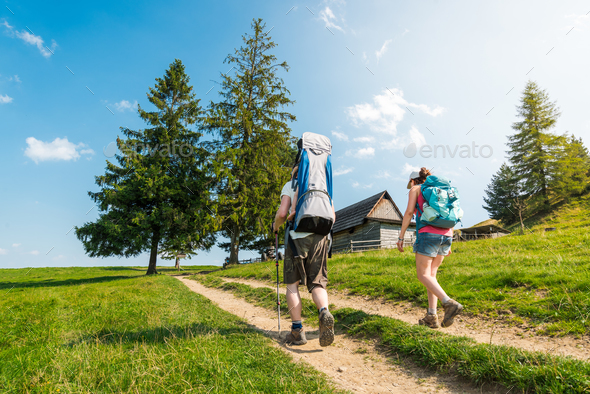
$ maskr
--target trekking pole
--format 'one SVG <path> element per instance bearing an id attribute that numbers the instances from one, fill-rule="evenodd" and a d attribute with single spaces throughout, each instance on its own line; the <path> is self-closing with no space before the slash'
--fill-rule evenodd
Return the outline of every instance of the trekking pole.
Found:
<path id="1" fill-rule="evenodd" d="M 279 339 L 280 337 L 280 330 L 281 332 L 280 323 L 280 306 L 279 285 L 279 268 L 278 247 L 278 232 L 275 231 L 275 252 L 276 262 L 277 284 L 277 301 L 278 321 L 278 325 Z"/>

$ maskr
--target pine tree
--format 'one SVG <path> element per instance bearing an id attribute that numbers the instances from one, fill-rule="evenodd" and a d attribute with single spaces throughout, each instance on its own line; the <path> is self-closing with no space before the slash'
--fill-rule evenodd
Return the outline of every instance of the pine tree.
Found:
<path id="1" fill-rule="evenodd" d="M 574 136 L 566 136 L 558 138 L 559 146 L 559 151 L 556 162 L 556 171 L 558 175 L 555 180 L 554 185 L 555 192 L 561 197 L 567 201 L 572 196 L 580 195 L 586 190 L 589 185 L 590 181 L 589 173 L 590 169 L 590 159 L 587 148 L 583 144 L 582 140 L 578 139 Z"/>
<path id="2" fill-rule="evenodd" d="M 138 131 L 120 128 L 126 139 L 117 139 L 119 150 L 124 154 L 115 156 L 121 167 L 107 161 L 106 174 L 95 178 L 100 191 L 89 193 L 101 212 L 97 221 L 87 223 L 76 229 L 76 235 L 83 243 L 85 250 L 91 257 L 122 256 L 135 256 L 145 251 L 150 251 L 148 274 L 155 274 L 158 253 L 164 251 L 172 257 L 181 251 L 188 255 L 195 254 L 197 249 L 209 249 L 215 242 L 214 204 L 210 204 L 209 191 L 212 180 L 209 169 L 206 164 L 211 155 L 200 143 L 202 132 L 191 129 L 201 123 L 201 107 L 192 90 L 182 62 L 177 59 L 170 65 L 163 78 L 157 78 L 155 87 L 149 89 L 148 99 L 157 109 L 151 113 L 138 106 L 138 115 L 151 127 Z"/>
<path id="3" fill-rule="evenodd" d="M 493 175 L 490 183 L 485 191 L 487 197 L 483 197 L 486 204 L 482 207 L 488 211 L 490 218 L 502 221 L 506 223 L 513 223 L 517 218 L 517 214 L 511 208 L 512 202 L 516 197 L 519 191 L 513 185 L 518 182 L 516 175 L 506 163 L 503 163 L 497 173 Z"/>
<path id="4" fill-rule="evenodd" d="M 514 172 L 518 174 L 523 183 L 524 190 L 527 196 L 541 196 L 542 209 L 548 209 L 551 184 L 555 177 L 555 164 L 554 147 L 556 143 L 555 136 L 549 132 L 553 128 L 560 113 L 555 103 L 550 101 L 547 92 L 539 88 L 535 82 L 529 81 L 524 89 L 521 101 L 521 105 L 517 107 L 518 114 L 523 120 L 513 123 L 512 127 L 517 133 L 509 137 L 508 148 L 508 157 L 513 166 Z"/>
<path id="5" fill-rule="evenodd" d="M 235 74 L 222 74 L 222 101 L 211 104 L 207 122 L 209 130 L 217 138 L 211 145 L 216 154 L 217 193 L 220 214 L 223 219 L 222 234 L 231 241 L 220 246 L 230 250 L 230 264 L 237 263 L 240 247 L 244 247 L 268 236 L 273 217 L 279 202 L 281 188 L 289 178 L 291 167 L 285 158 L 293 142 L 287 122 L 295 120 L 295 116 L 283 111 L 283 107 L 295 103 L 288 98 L 289 91 L 285 88 L 283 80 L 277 76 L 278 69 L 289 70 L 286 62 L 279 63 L 270 52 L 276 45 L 271 39 L 261 19 L 252 21 L 253 34 L 242 36 L 244 45 L 228 56 L 225 61 L 235 70 Z"/>

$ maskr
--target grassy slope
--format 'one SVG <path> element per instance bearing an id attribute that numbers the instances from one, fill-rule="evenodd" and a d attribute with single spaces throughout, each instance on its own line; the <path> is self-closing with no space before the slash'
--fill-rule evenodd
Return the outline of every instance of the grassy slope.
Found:
<path id="1" fill-rule="evenodd" d="M 439 271 L 438 279 L 449 295 L 466 305 L 466 313 L 487 315 L 494 318 L 501 316 L 507 321 L 519 324 L 538 326 L 540 334 L 590 333 L 590 195 L 561 208 L 560 212 L 543 218 L 533 218 L 527 224 L 529 229 L 525 235 L 511 235 L 499 239 L 463 242 L 453 245 L 453 254 L 445 260 Z M 342 289 L 348 289 L 354 293 L 403 301 L 408 300 L 426 308 L 427 303 L 426 292 L 416 278 L 414 256 L 410 249 L 401 255 L 397 250 L 386 250 L 335 256 L 329 261 L 329 275 L 330 285 Z M 219 271 L 213 274 L 234 277 L 248 277 L 260 279 L 275 279 L 274 263 L 256 263 Z M 544 227 L 557 227 L 557 231 L 543 232 Z"/>
<path id="2" fill-rule="evenodd" d="M 164 275 L 146 277 L 144 268 L 107 267 L 103 268 L 66 268 L 36 269 L 2 270 L 0 309 L 3 313 L 0 322 L 0 393 L 47 393 L 52 392 L 93 393 L 128 392 L 179 393 L 191 391 L 214 393 L 249 392 L 334 392 L 319 373 L 301 364 L 291 362 L 291 358 L 272 346 L 267 338 L 248 327 L 244 321 L 218 308 L 205 298 L 192 292 L 174 278 Z"/>
<path id="3" fill-rule="evenodd" d="M 345 308 L 333 310 L 336 321 L 336 326 L 350 334 L 363 337 L 377 338 L 382 346 L 390 350 L 397 358 L 400 354 L 409 357 L 420 365 L 443 372 L 453 371 L 475 383 L 499 383 L 505 386 L 508 391 L 526 393 L 590 393 L 590 364 L 569 358 L 557 357 L 542 353 L 530 352 L 510 347 L 486 344 L 478 344 L 471 338 L 453 336 L 421 326 L 410 324 L 391 318 L 367 314 L 357 310 Z M 191 279 L 197 280 L 207 286 L 224 289 L 270 310 L 275 310 L 274 291 L 268 288 L 253 288 L 245 284 L 225 283 L 217 277 L 209 275 L 194 275 Z"/>

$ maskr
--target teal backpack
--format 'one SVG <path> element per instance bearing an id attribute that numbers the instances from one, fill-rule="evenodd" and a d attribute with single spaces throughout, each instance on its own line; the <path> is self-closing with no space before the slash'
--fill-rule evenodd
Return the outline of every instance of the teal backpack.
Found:
<path id="1" fill-rule="evenodd" d="M 463 211 L 460 207 L 460 200 L 457 188 L 451 186 L 451 181 L 444 177 L 439 177 L 430 175 L 421 186 L 421 192 L 424 199 L 423 207 L 416 206 L 421 215 L 416 217 L 416 227 L 417 231 L 421 228 L 427 225 L 442 228 L 452 228 L 459 222 L 463 216 Z"/>

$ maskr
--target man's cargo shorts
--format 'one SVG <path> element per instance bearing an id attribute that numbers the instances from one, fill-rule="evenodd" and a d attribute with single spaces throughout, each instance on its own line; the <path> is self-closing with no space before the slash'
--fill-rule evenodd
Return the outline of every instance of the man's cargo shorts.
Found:
<path id="1" fill-rule="evenodd" d="M 288 242 L 286 246 L 283 275 L 285 285 L 298 282 L 307 286 L 309 293 L 316 287 L 326 288 L 327 284 L 327 261 L 330 244 L 329 237 L 316 234 L 312 234 L 303 238 L 297 239 L 292 239 L 298 254 L 295 257 Z"/>

